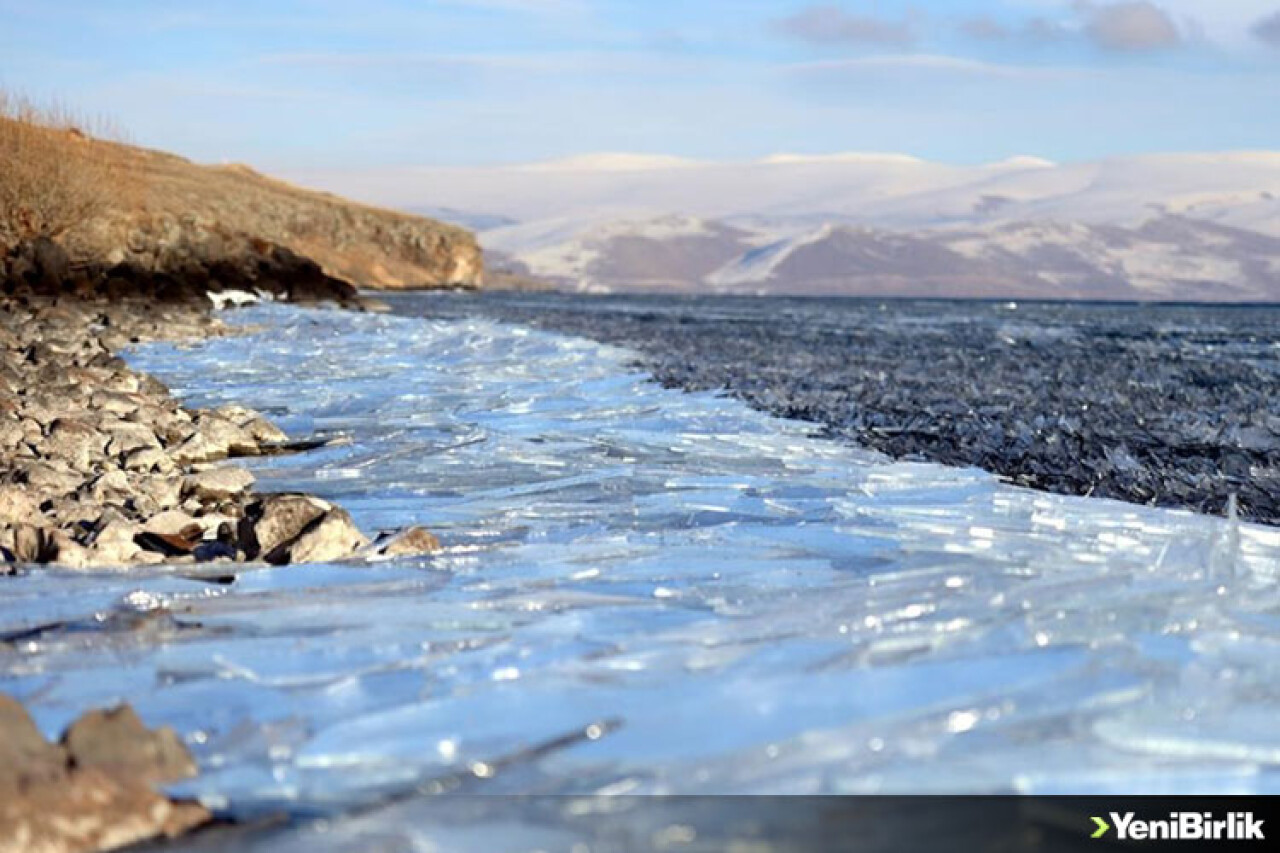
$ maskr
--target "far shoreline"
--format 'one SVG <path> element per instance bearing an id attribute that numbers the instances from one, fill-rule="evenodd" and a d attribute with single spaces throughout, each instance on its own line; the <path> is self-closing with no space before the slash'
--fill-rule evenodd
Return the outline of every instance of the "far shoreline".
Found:
<path id="1" fill-rule="evenodd" d="M 457 295 L 508 298 L 546 294 L 590 300 L 602 300 L 635 298 L 668 299 L 675 301 L 718 300 L 822 300 L 873 303 L 910 303 L 1016 305 L 1045 305 L 1099 307 L 1238 308 L 1280 308 L 1280 301 L 1204 301 L 1170 300 L 1082 299 L 1044 297 L 957 297 L 915 296 L 903 294 L 884 296 L 857 294 L 797 293 L 733 293 L 688 291 L 622 290 L 606 292 L 578 291 L 568 288 L 549 287 L 536 289 L 453 286 L 431 286 L 419 288 L 359 288 L 359 295 L 383 299 L 400 295 Z"/>

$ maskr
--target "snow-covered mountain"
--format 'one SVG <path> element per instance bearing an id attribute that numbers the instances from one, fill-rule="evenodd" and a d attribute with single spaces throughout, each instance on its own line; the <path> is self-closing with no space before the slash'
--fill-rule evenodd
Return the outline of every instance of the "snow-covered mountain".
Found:
<path id="1" fill-rule="evenodd" d="M 718 290 L 785 293 L 854 293 L 862 295 L 891 295 L 1098 299 L 1268 301 L 1280 298 L 1280 238 L 1167 214 L 1134 227 L 1027 221 L 972 228 L 900 232 L 831 224 L 747 253 L 704 278 L 705 285 Z"/>
<path id="2" fill-rule="evenodd" d="M 945 165 L 896 154 L 777 155 L 757 161 L 726 163 L 637 155 L 596 155 L 538 164 L 487 169 L 432 169 L 404 172 L 301 176 L 351 194 L 406 207 L 428 196 L 438 206 L 486 213 L 482 244 L 539 276 L 585 290 L 680 288 L 716 291 L 1244 300 L 1280 300 L 1280 154 L 1275 151 L 1135 156 L 1061 165 L 1029 156 L 976 166 Z"/>

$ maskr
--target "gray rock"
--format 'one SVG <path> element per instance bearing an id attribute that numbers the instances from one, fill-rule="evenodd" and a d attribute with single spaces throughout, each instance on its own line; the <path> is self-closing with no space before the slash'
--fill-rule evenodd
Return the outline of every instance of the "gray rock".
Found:
<path id="1" fill-rule="evenodd" d="M 228 447 L 224 444 L 219 444 L 202 433 L 193 433 L 170 453 L 171 458 L 179 465 L 187 465 L 218 460 L 226 457 Z"/>
<path id="2" fill-rule="evenodd" d="M 122 503 L 133 495 L 133 487 L 127 474 L 118 468 L 107 471 L 91 481 L 82 493 L 87 492 L 87 496 L 99 504 Z"/>
<path id="3" fill-rule="evenodd" d="M 148 473 L 152 472 L 167 473 L 174 471 L 177 466 L 171 457 L 161 449 L 152 447 L 144 447 L 125 454 L 123 461 L 123 467 L 129 471 Z"/>
<path id="4" fill-rule="evenodd" d="M 0 485 L 0 523 L 13 522 L 27 522 L 40 513 L 38 501 L 23 487 L 16 485 Z"/>
<path id="5" fill-rule="evenodd" d="M 236 425 L 249 435 L 258 446 L 284 443 L 288 441 L 288 435 L 255 411 L 239 406 L 230 405 L 221 407 L 215 411 L 218 415 L 227 419 Z"/>
<path id="6" fill-rule="evenodd" d="M 14 562 L 49 562 L 72 567 L 122 566 L 160 561 L 225 560 L 278 552 L 286 559 L 334 559 L 366 544 L 345 513 L 318 499 L 296 495 L 245 506 L 254 477 L 245 470 L 227 467 L 177 473 L 180 466 L 196 467 L 228 457 L 274 452 L 288 444 L 287 436 L 257 412 L 236 405 L 192 413 L 180 407 L 160 381 L 133 371 L 111 351 L 136 340 L 196 337 L 222 333 L 224 325 L 185 305 L 148 302 L 93 303 L 69 300 L 18 302 L 0 295 L 0 352 L 12 354 L 0 359 L 0 571 L 9 572 Z M 93 283 L 86 278 L 76 285 L 85 293 Z"/>
<path id="7" fill-rule="evenodd" d="M 143 398 L 138 394 L 127 394 L 116 391 L 95 391 L 90 399 L 90 405 L 95 409 L 117 415 L 123 418 L 136 412 L 142 405 Z"/>
<path id="8" fill-rule="evenodd" d="M 22 707 L 11 698 L 0 694 L 0 849 L 69 853 L 114 849 L 152 838 L 172 838 L 211 820 L 208 811 L 197 804 L 172 801 L 152 790 L 152 781 L 173 781 L 191 774 L 195 765 L 175 734 L 169 730 L 147 731 L 129 709 L 90 714 L 73 723 L 60 744 L 47 744 Z"/>
<path id="9" fill-rule="evenodd" d="M 333 505 L 317 498 L 298 494 L 274 494 L 263 496 L 246 507 L 245 515 L 239 523 L 239 541 L 250 559 L 254 559 L 296 539 L 306 527 L 332 509 Z"/>
<path id="10" fill-rule="evenodd" d="M 92 526 L 102 514 L 103 506 L 101 502 L 95 501 L 91 498 L 85 499 L 71 497 L 51 499 L 41 506 L 44 508 L 43 518 L 51 524 L 65 527 L 72 526 L 81 527 Z"/>
<path id="11" fill-rule="evenodd" d="M 162 445 L 152 429 L 142 424 L 125 421 L 115 421 L 104 426 L 103 430 L 110 438 L 105 452 L 112 456 L 121 456 L 137 450 L 149 448 L 160 449 Z"/>
<path id="12" fill-rule="evenodd" d="M 197 768 L 193 758 L 172 729 L 166 727 L 149 731 L 129 705 L 114 709 L 87 713 L 73 723 L 64 734 L 61 742 L 77 768 L 96 768 L 115 775 L 126 775 L 152 783 L 171 783 L 195 776 Z"/>
<path id="13" fill-rule="evenodd" d="M 49 459 L 42 461 L 21 463 L 15 466 L 14 471 L 25 481 L 32 491 L 47 497 L 58 497 L 67 495 L 77 490 L 83 482 L 84 476 L 72 471 L 60 460 Z"/>
<path id="14" fill-rule="evenodd" d="M 15 699 L 0 693 L 0 791 L 57 779 L 61 776 L 66 760 L 65 753 L 61 748 L 46 741 L 22 706 Z"/>
<path id="15" fill-rule="evenodd" d="M 216 503 L 230 500 L 245 493 L 255 482 L 253 475 L 243 468 L 235 467 L 220 467 L 187 475 L 183 482 L 182 493 L 184 497 L 193 497 L 202 503 Z"/>
<path id="16" fill-rule="evenodd" d="M 344 559 L 352 556 L 368 544 L 368 540 L 356 527 L 349 514 L 341 508 L 334 507 L 309 525 L 294 539 L 266 553 L 265 558 L 267 562 L 275 564 L 321 562 Z"/>
<path id="17" fill-rule="evenodd" d="M 88 564 L 98 566 L 126 566 L 133 562 L 141 549 L 135 541 L 140 529 L 137 525 L 122 518 L 106 521 L 93 535 L 86 558 Z"/>
<path id="18" fill-rule="evenodd" d="M 88 472 L 101 463 L 106 445 L 106 435 L 85 421 L 60 417 L 50 423 L 48 437 L 41 444 L 41 450 L 46 456 L 63 461 L 74 470 Z"/>
<path id="19" fill-rule="evenodd" d="M 399 531 L 383 532 L 365 549 L 364 554 L 368 559 L 390 559 L 398 557 L 426 555 L 439 551 L 441 547 L 439 540 L 432 534 L 423 528 L 416 526 Z"/>
<path id="20" fill-rule="evenodd" d="M 249 432 L 226 419 L 211 413 L 203 413 L 194 420 L 194 433 L 173 452 L 174 460 L 183 465 L 215 461 L 235 455 L 252 455 L 258 453 L 258 444 Z"/>
<path id="21" fill-rule="evenodd" d="M 139 392 L 140 384 L 137 376 L 125 370 L 118 370 L 111 373 L 101 382 L 101 386 L 106 390 L 133 394 Z"/>
<path id="22" fill-rule="evenodd" d="M 64 400 L 49 397 L 41 394 L 31 396 L 24 401 L 23 410 L 25 416 L 41 426 L 42 432 L 60 417 L 72 415 L 76 409 Z"/>
<path id="23" fill-rule="evenodd" d="M 95 561 L 87 549 L 73 540 L 69 534 L 62 530 L 53 530 L 47 533 L 47 547 L 38 562 L 55 564 L 63 567 L 76 569 L 93 567 L 102 564 Z"/>
<path id="24" fill-rule="evenodd" d="M 182 410 L 149 402 L 144 404 L 130 417 L 152 428 L 166 447 L 176 446 L 189 438 L 194 431 L 191 425 L 192 420 L 189 414 Z"/>
<path id="25" fill-rule="evenodd" d="M 143 531 L 157 534 L 190 536 L 192 529 L 198 529 L 203 536 L 203 526 L 192 516 L 179 510 L 167 510 L 150 517 L 143 525 Z"/>
<path id="26" fill-rule="evenodd" d="M 157 506 L 163 509 L 173 508 L 179 506 L 182 481 L 174 477 L 158 474 L 141 477 L 134 485 L 136 492 L 147 497 Z"/>
<path id="27" fill-rule="evenodd" d="M 26 440 L 26 434 L 21 425 L 16 419 L 9 421 L 0 421 L 0 451 L 11 451 Z"/>

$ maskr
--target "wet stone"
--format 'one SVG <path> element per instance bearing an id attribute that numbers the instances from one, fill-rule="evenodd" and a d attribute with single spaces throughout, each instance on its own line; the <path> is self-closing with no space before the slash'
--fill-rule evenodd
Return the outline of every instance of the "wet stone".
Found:
<path id="1" fill-rule="evenodd" d="M 14 355 L 0 361 L 0 544 L 6 574 L 22 563 L 55 563 L 67 568 L 117 569 L 152 563 L 260 559 L 269 553 L 276 562 L 346 558 L 367 543 L 346 514 L 325 501 L 300 495 L 267 505 L 252 494 L 254 476 L 236 465 L 204 466 L 227 458 L 295 450 L 285 433 L 253 409 L 227 404 L 216 410 L 185 411 L 159 379 L 135 371 L 111 351 L 123 345 L 152 339 L 191 339 L 224 333 L 226 326 L 208 316 L 208 302 L 174 303 L 134 300 L 11 298 L 0 294 L 0 350 Z"/>

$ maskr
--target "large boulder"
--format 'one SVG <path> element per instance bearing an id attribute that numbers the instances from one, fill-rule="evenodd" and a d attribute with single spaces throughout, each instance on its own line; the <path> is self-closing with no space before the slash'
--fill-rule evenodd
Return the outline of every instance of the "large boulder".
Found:
<path id="1" fill-rule="evenodd" d="M 267 562 L 276 564 L 324 562 L 349 558 L 369 544 L 369 540 L 360 532 L 347 512 L 339 507 L 334 507 L 307 527 L 292 541 L 278 546 L 264 556 Z"/>
<path id="2" fill-rule="evenodd" d="M 307 495 L 286 493 L 264 495 L 246 506 L 244 516 L 239 523 L 238 540 L 249 559 L 256 559 L 296 539 L 306 527 L 320 518 L 334 506 L 330 503 Z"/>
<path id="3" fill-rule="evenodd" d="M 73 723 L 64 734 L 61 743 L 79 768 L 96 768 L 115 775 L 127 775 L 152 783 L 170 783 L 194 776 L 197 770 L 194 760 L 175 732 L 166 727 L 149 731 L 130 706 L 124 705 L 113 709 L 88 712 Z"/>
<path id="4" fill-rule="evenodd" d="M 253 436 L 252 432 L 217 414 L 205 412 L 195 418 L 193 425 L 194 429 L 189 438 L 174 450 L 171 455 L 178 464 L 184 465 L 216 461 L 232 456 L 256 455 L 259 451 L 259 443 Z"/>
<path id="5" fill-rule="evenodd" d="M 66 757 L 62 749 L 46 741 L 20 703 L 8 695 L 0 694 L 0 792 L 59 779 L 65 769 Z"/>
<path id="6" fill-rule="evenodd" d="M 368 543 L 346 511 L 326 501 L 308 495 L 285 493 L 262 496 L 248 505 L 238 527 L 239 544 L 249 559 L 261 559 L 274 564 L 329 561 L 353 556 Z"/>
<path id="7" fill-rule="evenodd" d="M 136 536 L 141 532 L 137 525 L 113 513 L 105 514 L 92 534 L 87 561 L 92 565 L 107 567 L 124 567 L 136 562 L 141 549 L 135 541 Z"/>
<path id="8" fill-rule="evenodd" d="M 211 821 L 211 814 L 197 803 L 172 800 L 154 790 L 152 784 L 175 781 L 194 775 L 196 767 L 189 753 L 171 729 L 148 731 L 128 706 L 105 712 L 91 712 L 73 723 L 58 745 L 46 742 L 20 703 L 0 693 L 0 851 L 41 851 L 45 853 L 76 853 L 114 849 L 150 839 L 173 838 Z"/>

